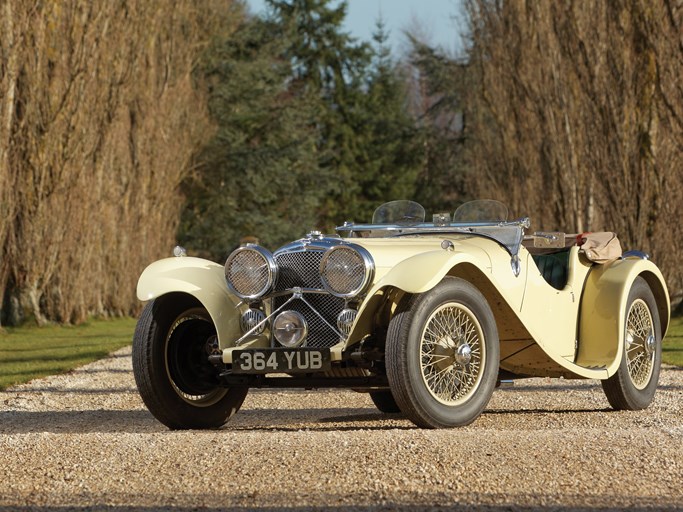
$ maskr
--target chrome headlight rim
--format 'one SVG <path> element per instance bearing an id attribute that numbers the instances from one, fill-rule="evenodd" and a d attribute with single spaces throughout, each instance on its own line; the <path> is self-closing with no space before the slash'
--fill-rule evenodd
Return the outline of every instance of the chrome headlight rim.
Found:
<path id="1" fill-rule="evenodd" d="M 374 261 L 371 255 L 364 247 L 350 243 L 335 246 L 327 250 L 322 259 L 320 265 L 320 275 L 322 284 L 326 291 L 336 297 L 347 299 L 351 299 L 363 294 L 367 291 L 374 277 L 375 269 Z M 352 290 L 345 292 L 340 292 L 333 289 L 325 276 L 325 269 L 330 257 L 340 250 L 349 250 L 353 251 L 361 257 L 364 267 L 364 275 L 360 284 Z"/>
<path id="2" fill-rule="evenodd" d="M 228 257 L 224 266 L 225 278 L 229 291 L 244 301 L 257 301 L 267 294 L 272 290 L 277 279 L 278 271 L 278 266 L 271 252 L 265 248 L 261 246 L 253 244 L 248 244 L 234 250 Z M 264 286 L 255 293 L 249 294 L 240 293 L 233 284 L 229 276 L 229 269 L 237 256 L 247 251 L 256 252 L 265 261 L 267 272 L 267 278 Z"/>

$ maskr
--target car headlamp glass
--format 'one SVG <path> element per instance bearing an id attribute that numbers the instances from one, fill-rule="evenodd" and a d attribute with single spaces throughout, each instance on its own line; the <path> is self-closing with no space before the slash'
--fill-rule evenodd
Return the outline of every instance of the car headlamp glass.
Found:
<path id="1" fill-rule="evenodd" d="M 277 276 L 277 266 L 271 253 L 265 248 L 255 245 L 248 245 L 237 249 L 228 257 L 225 266 L 225 276 L 228 287 L 234 294 L 243 299 L 252 300 L 258 299 L 270 291 Z"/>
<path id="2" fill-rule="evenodd" d="M 273 333 L 276 340 L 282 345 L 290 348 L 299 346 L 305 341 L 308 328 L 305 318 L 297 311 L 290 310 L 282 312 L 278 315 L 273 323 Z"/>
<path id="3" fill-rule="evenodd" d="M 372 257 L 364 248 L 352 244 L 335 246 L 326 252 L 321 262 L 320 269 L 321 278 L 323 285 L 327 291 L 336 296 L 344 298 L 350 298 L 365 292 L 374 274 L 374 263 Z"/>

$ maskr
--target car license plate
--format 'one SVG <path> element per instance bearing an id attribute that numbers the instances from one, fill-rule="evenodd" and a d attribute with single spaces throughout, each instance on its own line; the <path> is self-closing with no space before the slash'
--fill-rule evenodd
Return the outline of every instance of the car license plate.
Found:
<path id="1" fill-rule="evenodd" d="M 247 349 L 233 352 L 233 358 L 232 369 L 233 373 L 254 374 L 277 373 L 303 373 L 325 371 L 331 368 L 330 350 L 326 348 L 299 348 L 295 349 L 275 348 L 273 349 Z"/>

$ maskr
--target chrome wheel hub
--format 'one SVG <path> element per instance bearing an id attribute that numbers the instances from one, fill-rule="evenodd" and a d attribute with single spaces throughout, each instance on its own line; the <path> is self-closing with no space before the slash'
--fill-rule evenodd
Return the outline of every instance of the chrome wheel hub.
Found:
<path id="1" fill-rule="evenodd" d="M 461 366 L 464 366 L 469 364 L 472 358 L 472 350 L 468 343 L 464 343 L 458 347 L 456 351 L 455 360 L 456 363 Z"/>

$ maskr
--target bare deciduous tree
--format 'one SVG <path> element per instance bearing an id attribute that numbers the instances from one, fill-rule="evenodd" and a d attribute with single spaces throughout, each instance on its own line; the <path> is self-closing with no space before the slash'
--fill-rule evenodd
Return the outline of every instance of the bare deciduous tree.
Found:
<path id="1" fill-rule="evenodd" d="M 616 230 L 627 248 L 638 248 L 649 252 L 664 271 L 674 296 L 683 292 L 683 271 L 677 259 L 683 230 L 680 220 L 683 213 L 683 91 L 679 85 L 683 70 L 683 6 L 676 0 L 619 0 L 612 2 L 559 2 L 470 0 L 468 4 L 472 33 L 471 60 L 474 82 L 470 89 L 469 161 L 475 170 L 477 194 L 503 198 L 519 213 L 529 213 L 536 222 L 535 229 L 563 229 L 579 231 Z"/>
<path id="2" fill-rule="evenodd" d="M 0 290 L 5 314 L 11 322 L 31 315 L 40 323 L 48 321 L 79 322 L 92 315 L 133 313 L 136 308 L 135 280 L 145 264 L 167 252 L 173 246 L 182 198 L 179 184 L 187 172 L 192 155 L 209 124 L 201 91 L 194 85 L 192 72 L 203 43 L 214 29 L 216 8 L 209 2 L 198 5 L 190 0 L 103 2 L 93 3 L 82 0 L 31 3 L 6 0 L 0 3 L 2 28 L 0 94 L 0 241 L 3 250 L 0 262 Z"/>

